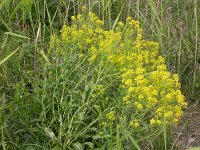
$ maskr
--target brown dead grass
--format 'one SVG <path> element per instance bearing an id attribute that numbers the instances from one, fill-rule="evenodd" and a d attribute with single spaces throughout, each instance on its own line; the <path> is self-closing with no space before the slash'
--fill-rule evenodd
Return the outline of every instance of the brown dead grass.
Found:
<path id="1" fill-rule="evenodd" d="M 180 124 L 176 126 L 174 130 L 172 136 L 173 134 L 174 144 L 176 141 L 176 145 L 175 145 L 178 150 L 185 150 L 191 147 L 196 147 L 200 146 L 200 103 L 198 102 L 195 103 L 190 105 L 185 112 L 181 120 Z"/>

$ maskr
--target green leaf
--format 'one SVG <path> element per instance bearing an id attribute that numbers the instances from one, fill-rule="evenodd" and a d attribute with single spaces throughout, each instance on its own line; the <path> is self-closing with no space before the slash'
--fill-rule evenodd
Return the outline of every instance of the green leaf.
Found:
<path id="1" fill-rule="evenodd" d="M 0 4 L 0 11 L 3 6 L 7 1 L 8 0 L 3 0 Z"/>
<path id="2" fill-rule="evenodd" d="M 123 2 L 123 6 L 122 6 L 120 11 L 118 15 L 113 24 L 112 29 L 113 31 L 116 26 L 119 20 L 124 7 L 125 2 L 124 4 Z"/>
<path id="3" fill-rule="evenodd" d="M 48 65 L 52 65 L 51 64 L 48 58 L 44 52 L 45 51 L 41 50 L 39 51 L 42 57 L 44 58 Z"/>
<path id="4" fill-rule="evenodd" d="M 136 141 L 132 136 L 122 124 L 123 128 L 123 130 L 122 130 L 126 136 L 130 139 L 133 144 L 137 149 L 137 150 L 141 150 L 141 149 Z"/>
<path id="5" fill-rule="evenodd" d="M 77 142 L 73 144 L 73 147 L 77 150 L 83 150 L 83 145 L 82 147 L 81 143 Z"/>
<path id="6" fill-rule="evenodd" d="M 96 135 L 92 137 L 92 139 L 97 140 L 98 139 L 102 139 L 103 137 L 99 135 Z"/>
<path id="7" fill-rule="evenodd" d="M 18 47 L 16 50 L 12 52 L 2 60 L 0 61 L 0 65 L 1 65 L 5 62 L 13 55 L 20 49 Z"/>
<path id="8" fill-rule="evenodd" d="M 45 127 L 47 128 L 44 128 L 44 131 L 47 136 L 51 139 L 53 139 L 55 136 L 54 132 L 49 128 Z"/>
<path id="9" fill-rule="evenodd" d="M 85 142 L 84 145 L 86 145 L 93 149 L 94 148 L 94 144 L 91 142 Z"/>
<path id="10" fill-rule="evenodd" d="M 2 19 L 0 15 L 0 22 L 2 22 L 2 24 L 6 27 L 8 31 L 12 32 L 12 30 L 3 18 Z"/>
<path id="11" fill-rule="evenodd" d="M 11 32 L 6 32 L 3 34 L 10 35 L 21 38 L 28 39 L 30 40 L 30 38 L 26 36 L 21 35 Z"/>

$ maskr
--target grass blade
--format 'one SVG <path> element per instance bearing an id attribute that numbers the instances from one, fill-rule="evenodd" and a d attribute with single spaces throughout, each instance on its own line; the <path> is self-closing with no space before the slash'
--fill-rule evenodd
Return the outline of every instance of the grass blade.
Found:
<path id="1" fill-rule="evenodd" d="M 8 31 L 12 32 L 12 30 L 9 26 L 4 20 L 3 17 L 2 19 L 0 15 L 0 22 L 2 22 L 2 23 L 6 28 Z"/>
<path id="2" fill-rule="evenodd" d="M 119 20 L 123 10 L 125 2 L 124 4 L 123 2 L 123 6 L 122 6 L 120 11 L 118 15 L 113 24 L 112 29 L 113 30 L 116 26 Z"/>
<path id="3" fill-rule="evenodd" d="M 18 47 L 16 50 L 12 52 L 2 60 L 0 62 L 0 66 L 5 62 L 13 55 L 20 49 Z"/>
<path id="4" fill-rule="evenodd" d="M 126 136 L 130 139 L 132 143 L 135 147 L 136 148 L 138 149 L 136 150 L 142 150 L 139 146 L 136 141 L 131 135 L 125 128 L 122 124 L 123 128 L 123 131 Z"/>
<path id="5" fill-rule="evenodd" d="M 6 32 L 3 34 L 10 35 L 21 38 L 28 39 L 30 40 L 30 38 L 26 36 L 21 35 L 11 32 Z"/>

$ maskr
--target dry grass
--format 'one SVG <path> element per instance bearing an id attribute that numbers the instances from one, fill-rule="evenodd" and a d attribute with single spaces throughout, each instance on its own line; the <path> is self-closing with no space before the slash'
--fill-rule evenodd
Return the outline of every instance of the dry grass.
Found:
<path id="1" fill-rule="evenodd" d="M 173 135 L 173 139 L 175 140 L 177 149 L 180 150 L 184 150 L 191 147 L 196 147 L 200 146 L 200 103 L 198 102 L 195 103 L 190 105 L 185 112 L 184 116 L 182 117 L 181 122 L 178 126 L 175 127 Z"/>

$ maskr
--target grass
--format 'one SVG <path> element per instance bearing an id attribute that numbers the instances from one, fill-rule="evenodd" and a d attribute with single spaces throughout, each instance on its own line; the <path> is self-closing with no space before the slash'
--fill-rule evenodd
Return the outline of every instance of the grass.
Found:
<path id="1" fill-rule="evenodd" d="M 45 149 L 49 143 L 44 143 L 47 135 L 53 143 L 62 143 L 62 125 L 59 119 L 60 114 L 67 113 L 62 109 L 62 105 L 58 105 L 57 112 L 53 112 L 53 105 L 44 104 L 48 97 L 63 99 L 64 86 L 68 83 L 59 81 L 64 75 L 56 76 L 56 83 L 55 89 L 51 89 L 54 95 L 48 95 L 48 85 L 54 84 L 52 81 L 44 80 L 42 91 L 31 91 L 30 83 L 35 83 L 35 87 L 40 85 L 30 77 L 30 74 L 34 76 L 46 73 L 41 71 L 38 60 L 41 56 L 48 62 L 46 51 L 49 47 L 48 43 L 51 35 L 59 33 L 63 25 L 71 22 L 71 16 L 76 15 L 81 11 L 81 6 L 87 6 L 87 9 L 96 13 L 105 23 L 106 29 L 112 29 L 116 26 L 118 21 L 124 21 L 129 16 L 139 21 L 144 31 L 145 39 L 158 41 L 160 45 L 160 53 L 165 57 L 168 68 L 173 73 L 178 72 L 182 85 L 182 89 L 189 102 L 194 102 L 199 101 L 200 81 L 200 76 L 199 65 L 200 61 L 199 38 L 199 25 L 200 17 L 198 17 L 200 4 L 199 0 L 167 0 L 163 1 L 159 0 L 139 0 L 135 1 L 131 0 L 81 0 L 70 1 L 58 0 L 53 1 L 27 0 L 21 0 L 17 1 L 7 0 L 0 1 L 0 89 L 0 97 L 1 101 L 0 110 L 0 125 L 1 141 L 0 146 L 5 150 L 9 144 L 11 149 L 17 149 L 23 140 L 24 148 L 30 149 L 34 147 L 37 149 Z M 159 149 L 166 149 L 169 144 L 169 135 L 164 127 L 162 131 L 157 131 L 154 133 L 163 132 L 163 140 L 151 139 L 147 145 Z M 37 125 L 30 121 L 32 118 L 25 118 L 32 115 L 27 115 L 22 118 L 18 118 L 19 114 L 25 114 L 30 107 L 33 116 L 42 111 L 39 117 L 41 124 Z M 116 138 L 119 142 L 120 133 L 123 132 L 127 139 L 138 149 L 142 149 L 125 128 L 121 131 L 117 130 Z M 34 106 L 31 102 L 23 106 L 23 100 L 19 100 L 21 95 L 28 97 L 31 92 L 36 92 Z M 76 118 L 84 116 L 84 108 L 87 108 L 91 105 L 80 104 L 81 106 L 74 115 L 72 121 L 76 120 Z M 79 87 L 79 85 L 84 85 L 86 89 L 90 84 L 87 80 L 80 78 L 80 83 L 76 83 L 75 87 Z M 59 133 L 56 138 L 52 137 L 53 133 L 52 126 L 59 126 Z M 70 128 L 69 137 L 79 137 L 74 133 L 75 128 L 69 123 Z M 83 137 L 92 124 L 90 124 L 80 132 L 76 133 Z M 72 68 L 67 73 L 71 73 L 78 70 L 81 71 L 81 67 L 77 64 L 77 68 Z M 54 120 L 48 120 L 48 113 L 52 111 Z M 20 89 L 12 89 L 18 84 L 26 90 Z M 74 148 L 80 149 L 80 143 L 74 143 Z M 80 99 L 84 97 L 85 92 L 79 93 Z M 117 149 L 121 149 L 122 143 L 118 142 Z M 89 74 L 99 70 L 91 70 L 87 68 Z M 30 135 L 38 136 L 34 142 Z M 88 147 L 92 147 L 92 143 L 85 143 Z M 59 93 L 56 88 L 62 86 Z M 63 141 L 68 144 L 69 138 Z M 13 128 L 11 132 L 6 128 Z M 6 114 L 7 110 L 13 113 Z M 25 120 L 28 122 L 20 122 L 20 120 Z M 77 106 L 69 106 L 75 109 Z M 29 145 L 29 143 L 35 143 L 35 145 Z M 36 100 L 41 98 L 42 102 Z M 65 74 L 66 79 L 70 78 Z M 38 130 L 38 127 L 45 131 Z M 15 108 L 16 104 L 20 108 Z M 60 147 L 55 145 L 55 149 Z M 24 129 L 30 129 L 28 132 Z M 50 123 L 48 126 L 47 119 Z M 95 118 L 92 123 L 95 123 Z"/>

